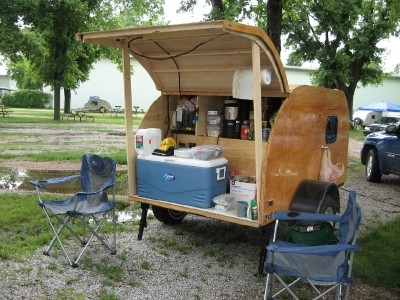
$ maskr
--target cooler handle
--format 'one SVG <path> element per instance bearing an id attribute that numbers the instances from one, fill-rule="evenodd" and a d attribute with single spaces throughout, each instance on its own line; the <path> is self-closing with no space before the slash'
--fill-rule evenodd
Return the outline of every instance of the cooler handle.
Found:
<path id="1" fill-rule="evenodd" d="M 223 167 L 217 168 L 216 167 L 217 179 L 218 180 L 222 180 L 226 178 L 226 166 Z"/>

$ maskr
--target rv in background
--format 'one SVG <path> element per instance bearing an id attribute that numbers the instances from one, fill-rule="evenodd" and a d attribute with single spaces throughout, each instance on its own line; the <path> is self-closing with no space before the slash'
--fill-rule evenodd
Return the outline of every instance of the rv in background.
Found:
<path id="1" fill-rule="evenodd" d="M 362 110 L 358 110 L 353 113 L 353 121 L 356 126 L 360 126 L 363 128 L 373 123 L 376 123 L 381 117 L 382 119 L 382 112 L 372 111 Z"/>
<path id="2" fill-rule="evenodd" d="M 83 108 L 88 110 L 91 111 L 97 111 L 103 113 L 111 110 L 111 106 L 110 103 L 105 100 L 104 100 L 97 96 L 91 96 L 87 102 L 85 103 Z"/>

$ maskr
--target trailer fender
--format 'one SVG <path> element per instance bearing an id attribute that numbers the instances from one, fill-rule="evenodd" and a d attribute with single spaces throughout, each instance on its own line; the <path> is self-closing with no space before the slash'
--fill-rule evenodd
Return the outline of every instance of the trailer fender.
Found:
<path id="1" fill-rule="evenodd" d="M 334 183 L 324 181 L 312 180 L 307 179 L 301 182 L 295 192 L 293 197 L 291 209 L 297 211 L 307 212 L 330 213 L 336 213 L 340 212 L 340 200 L 338 186 Z"/>

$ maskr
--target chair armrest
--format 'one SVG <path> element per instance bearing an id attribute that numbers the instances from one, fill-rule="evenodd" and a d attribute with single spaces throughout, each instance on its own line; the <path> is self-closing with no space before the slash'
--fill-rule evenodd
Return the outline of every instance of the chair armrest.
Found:
<path id="1" fill-rule="evenodd" d="M 81 196 L 94 195 L 105 191 L 110 188 L 114 186 L 114 183 L 110 184 L 104 187 L 99 190 L 91 192 L 86 192 L 80 191 L 82 192 L 78 192 L 74 195 Z"/>
<path id="2" fill-rule="evenodd" d="M 274 214 L 274 218 L 278 220 L 291 221 L 303 220 L 304 221 L 320 221 L 335 222 L 339 222 L 341 219 L 341 215 L 333 214 L 310 213 L 285 210 L 280 210 L 282 211 L 276 211 Z"/>
<path id="3" fill-rule="evenodd" d="M 274 242 L 267 246 L 267 250 L 273 252 L 283 253 L 304 254 L 321 254 L 330 255 L 335 252 L 346 251 L 358 251 L 361 249 L 359 245 L 343 244 L 324 245 L 316 246 L 309 246 L 291 243 L 280 241 L 277 242 Z"/>
<path id="4" fill-rule="evenodd" d="M 34 180 L 28 182 L 38 188 L 44 188 L 52 184 L 61 184 L 77 179 L 81 177 L 81 175 L 72 175 L 70 176 L 60 177 L 47 179 L 41 180 Z"/>

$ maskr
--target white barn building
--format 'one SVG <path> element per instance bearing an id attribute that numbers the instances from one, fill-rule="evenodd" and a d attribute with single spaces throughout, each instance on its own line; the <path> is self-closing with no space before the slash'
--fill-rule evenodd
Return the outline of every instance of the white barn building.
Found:
<path id="1" fill-rule="evenodd" d="M 112 107 L 117 106 L 124 106 L 123 81 L 123 76 L 122 72 L 118 70 L 117 66 L 107 59 L 102 59 L 96 63 L 89 76 L 90 79 L 82 84 L 78 89 L 72 92 L 71 99 L 71 108 L 81 108 L 88 101 L 91 96 L 97 96 L 109 102 Z M 360 107 L 379 100 L 386 100 L 400 105 L 400 76 L 394 76 L 384 79 L 383 85 L 375 86 L 360 87 L 355 91 L 353 110 L 355 111 Z M 156 90 L 155 86 L 151 78 L 145 70 L 137 61 L 132 59 L 131 65 L 133 65 L 133 74 L 131 80 L 133 105 L 139 107 L 139 111 L 143 110 L 146 111 L 154 100 L 161 94 Z M 313 69 L 285 66 L 289 86 L 307 85 L 311 85 L 311 79 L 309 74 Z M 15 84 L 4 71 L 0 73 L 0 87 L 16 89 Z M 61 107 L 63 107 L 64 100 L 63 93 L 61 93 Z M 52 95 L 50 88 L 44 90 Z"/>
<path id="2" fill-rule="evenodd" d="M 91 96 L 97 96 L 109 102 L 112 107 L 120 106 L 124 107 L 124 99 L 123 76 L 122 72 L 118 70 L 117 65 L 106 59 L 102 59 L 95 64 L 89 76 L 89 80 L 81 84 L 79 88 L 71 92 L 71 108 L 82 108 Z M 133 73 L 131 77 L 132 93 L 133 105 L 139 107 L 139 112 L 142 108 L 145 112 L 149 108 L 150 104 L 160 95 L 160 92 L 156 90 L 155 86 L 151 78 L 147 72 L 137 61 L 132 59 Z M 62 92 L 61 97 L 61 107 L 63 107 L 64 100 L 64 96 Z M 48 87 L 45 91 L 49 93 L 52 93 Z"/>
<path id="3" fill-rule="evenodd" d="M 360 106 L 364 106 L 374 102 L 382 100 L 386 100 L 400 105 L 400 76 L 393 76 L 384 79 L 382 84 L 378 86 L 374 86 L 370 85 L 369 86 L 363 87 L 359 84 L 358 88 L 356 89 L 353 101 L 353 111 L 357 111 Z M 288 80 L 289 86 L 295 86 L 303 84 L 307 85 L 311 85 L 311 81 L 310 72 L 314 70 L 301 67 L 290 67 L 286 66 L 285 68 Z"/>

